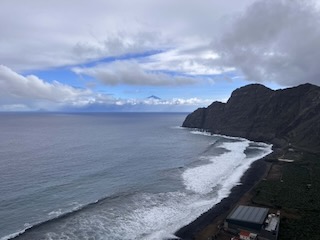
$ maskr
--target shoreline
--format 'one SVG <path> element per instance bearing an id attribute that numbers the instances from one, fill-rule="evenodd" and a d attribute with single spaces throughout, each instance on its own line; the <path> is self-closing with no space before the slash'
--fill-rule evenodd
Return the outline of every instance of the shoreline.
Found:
<path id="1" fill-rule="evenodd" d="M 250 167 L 242 176 L 240 180 L 241 184 L 233 187 L 229 196 L 223 199 L 217 204 L 187 225 L 181 228 L 174 233 L 179 238 L 184 240 L 199 239 L 207 239 L 212 236 L 217 229 L 218 223 L 223 220 L 235 205 L 244 198 L 246 194 L 250 194 L 250 192 L 253 188 L 255 186 L 266 177 L 270 169 L 271 164 L 270 161 L 276 157 L 281 149 L 273 148 L 273 152 L 266 156 L 253 162 Z"/>

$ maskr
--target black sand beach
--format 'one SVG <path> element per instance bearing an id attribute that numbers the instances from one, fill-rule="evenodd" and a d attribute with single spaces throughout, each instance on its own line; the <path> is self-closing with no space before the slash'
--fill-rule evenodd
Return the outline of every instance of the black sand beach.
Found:
<path id="1" fill-rule="evenodd" d="M 217 220 L 224 218 L 228 213 L 239 201 L 242 197 L 260 181 L 265 177 L 270 167 L 270 163 L 265 160 L 270 160 L 274 154 L 274 152 L 262 159 L 255 161 L 251 166 L 244 174 L 241 179 L 241 184 L 233 187 L 229 196 L 216 205 L 189 224 L 178 230 L 175 235 L 185 240 L 198 239 L 206 239 L 203 232 L 209 225 L 217 224 Z"/>

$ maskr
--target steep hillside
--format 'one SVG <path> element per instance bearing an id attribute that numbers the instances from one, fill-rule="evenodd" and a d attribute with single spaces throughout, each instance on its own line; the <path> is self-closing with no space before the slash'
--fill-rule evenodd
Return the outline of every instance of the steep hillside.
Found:
<path id="1" fill-rule="evenodd" d="M 285 146 L 290 143 L 294 146 L 308 149 L 315 152 L 320 152 L 320 87 L 310 84 L 304 84 L 292 88 L 277 90 L 272 90 L 260 84 L 251 84 L 235 90 L 227 102 L 228 103 L 214 102 L 206 108 L 200 108 L 187 116 L 182 126 L 192 128 L 200 128 L 212 132 L 226 135 L 243 137 L 251 140 L 258 141 L 270 142 L 278 146 Z"/>

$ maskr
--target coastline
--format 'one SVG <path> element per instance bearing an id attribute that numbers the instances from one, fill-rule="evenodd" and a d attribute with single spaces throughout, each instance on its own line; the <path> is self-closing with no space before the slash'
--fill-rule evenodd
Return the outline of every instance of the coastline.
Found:
<path id="1" fill-rule="evenodd" d="M 212 236 L 218 231 L 217 227 L 224 219 L 232 208 L 241 201 L 244 204 L 250 201 L 250 192 L 261 180 L 265 178 L 268 173 L 270 169 L 271 163 L 270 161 L 276 157 L 281 149 L 273 148 L 273 152 L 266 156 L 258 160 L 251 164 L 250 168 L 242 175 L 240 182 L 241 184 L 233 187 L 229 196 L 223 199 L 209 210 L 187 225 L 181 228 L 175 232 L 175 235 L 181 239 L 185 240 L 198 239 L 207 239 Z"/>

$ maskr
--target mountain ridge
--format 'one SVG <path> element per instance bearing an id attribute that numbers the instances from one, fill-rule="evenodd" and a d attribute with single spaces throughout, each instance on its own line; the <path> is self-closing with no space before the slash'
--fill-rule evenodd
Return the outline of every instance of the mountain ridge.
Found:
<path id="1" fill-rule="evenodd" d="M 250 84 L 234 90 L 226 103 L 218 102 L 214 102 L 206 108 L 200 108 L 188 115 L 182 125 L 183 127 L 203 129 L 212 133 L 246 138 L 250 140 L 272 143 L 276 147 L 282 147 L 290 145 L 300 148 L 307 149 L 314 152 L 320 152 L 320 87 L 307 83 L 294 87 L 276 90 L 268 88 L 261 84 Z"/>
<path id="2" fill-rule="evenodd" d="M 146 98 L 148 99 L 161 100 L 161 98 L 157 96 L 153 95 L 150 96 Z"/>

